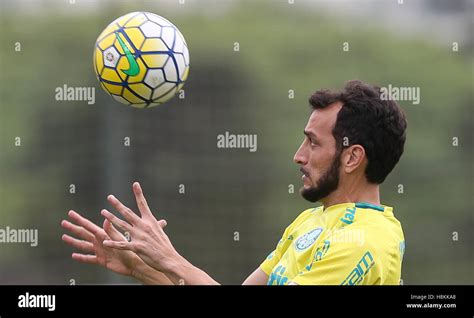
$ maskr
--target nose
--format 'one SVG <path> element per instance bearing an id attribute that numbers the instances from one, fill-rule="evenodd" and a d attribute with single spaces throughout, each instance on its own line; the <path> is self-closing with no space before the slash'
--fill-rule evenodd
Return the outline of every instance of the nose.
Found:
<path id="1" fill-rule="evenodd" d="M 304 148 L 304 142 L 303 142 L 295 154 L 293 159 L 296 164 L 303 165 L 303 166 L 307 164 L 308 161 L 305 149 Z"/>

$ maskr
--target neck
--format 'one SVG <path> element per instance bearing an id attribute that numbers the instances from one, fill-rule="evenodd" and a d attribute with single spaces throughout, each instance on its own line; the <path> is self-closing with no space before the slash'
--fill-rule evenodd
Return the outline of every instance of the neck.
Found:
<path id="1" fill-rule="evenodd" d="M 365 182 L 356 183 L 341 185 L 333 192 L 325 198 L 321 199 L 320 201 L 323 205 L 326 208 L 330 206 L 342 203 L 352 203 L 361 202 L 370 203 L 376 205 L 380 205 L 380 200 L 379 185 Z"/>

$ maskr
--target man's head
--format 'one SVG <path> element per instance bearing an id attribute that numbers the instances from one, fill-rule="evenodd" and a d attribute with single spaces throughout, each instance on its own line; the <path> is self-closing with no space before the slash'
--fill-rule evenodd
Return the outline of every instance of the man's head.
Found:
<path id="1" fill-rule="evenodd" d="M 397 163 L 403 152 L 405 140 L 406 121 L 403 111 L 395 101 L 382 100 L 379 87 L 369 85 L 357 80 L 346 82 L 344 90 L 319 90 L 310 97 L 309 102 L 312 108 L 311 115 L 304 130 L 305 138 L 294 157 L 294 161 L 301 166 L 304 184 L 301 190 L 302 196 L 309 201 L 315 202 L 325 198 L 333 192 L 342 184 L 349 184 L 364 182 L 374 184 L 381 184 Z"/>

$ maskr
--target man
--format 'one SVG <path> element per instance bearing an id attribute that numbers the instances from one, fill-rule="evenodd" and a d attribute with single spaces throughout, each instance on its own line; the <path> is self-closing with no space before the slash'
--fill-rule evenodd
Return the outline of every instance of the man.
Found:
<path id="1" fill-rule="evenodd" d="M 396 102 L 381 99 L 380 88 L 358 81 L 349 81 L 341 91 L 321 90 L 313 94 L 309 101 L 312 111 L 304 131 L 305 139 L 293 158 L 302 172 L 303 186 L 300 191 L 305 199 L 312 202 L 321 202 L 323 206 L 304 211 L 286 229 L 275 249 L 259 267 L 245 280 L 243 284 L 311 284 L 316 285 L 399 284 L 405 243 L 401 226 L 393 214 L 393 208 L 380 204 L 379 186 L 398 162 L 404 150 L 406 123 L 404 113 Z M 113 196 L 108 196 L 108 202 L 123 216 L 124 221 L 106 210 L 100 212 L 105 218 L 102 229 L 73 211 L 68 214 L 77 225 L 64 220 L 62 225 L 83 240 L 64 235 L 63 240 L 90 255 L 73 253 L 73 258 L 79 261 L 98 264 L 120 274 L 132 276 L 145 283 L 168 284 L 218 284 L 209 275 L 191 264 L 175 250 L 164 231 L 167 221 L 155 219 L 146 201 L 139 183 L 133 183 L 133 189 L 141 216 L 136 214 Z M 127 240 L 115 227 L 130 234 L 131 242 Z"/>

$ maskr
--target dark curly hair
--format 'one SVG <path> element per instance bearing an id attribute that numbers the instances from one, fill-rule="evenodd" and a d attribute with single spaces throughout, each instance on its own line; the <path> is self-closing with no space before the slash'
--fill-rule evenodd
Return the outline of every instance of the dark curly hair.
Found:
<path id="1" fill-rule="evenodd" d="M 336 123 L 332 133 L 336 141 L 337 152 L 340 153 L 343 149 L 355 144 L 359 144 L 364 147 L 368 162 L 365 172 L 368 182 L 378 184 L 382 183 L 398 162 L 404 150 L 407 122 L 403 111 L 396 101 L 390 100 L 382 100 L 380 87 L 370 85 L 358 80 L 352 80 L 347 82 L 342 90 L 317 90 L 308 100 L 313 109 L 322 109 L 335 102 L 340 102 L 344 105 L 338 113 Z"/>

